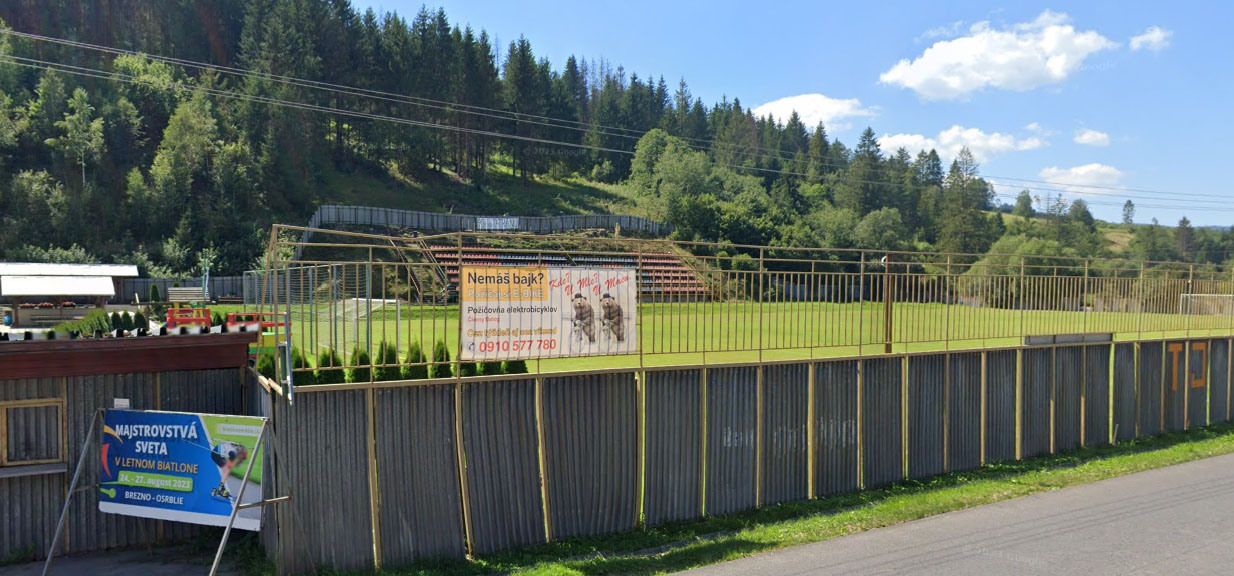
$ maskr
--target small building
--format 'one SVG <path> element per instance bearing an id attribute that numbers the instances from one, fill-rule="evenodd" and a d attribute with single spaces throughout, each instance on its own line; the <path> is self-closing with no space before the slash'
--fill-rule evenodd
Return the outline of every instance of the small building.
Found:
<path id="1" fill-rule="evenodd" d="M 138 273 L 136 265 L 23 263 L 12 263 L 0 262 L 0 298 L 12 302 L 12 326 L 53 324 L 65 319 L 63 305 L 66 300 L 86 299 L 102 310 L 117 293 L 121 278 L 137 277 Z M 35 308 L 22 310 L 22 302 L 36 304 Z"/>

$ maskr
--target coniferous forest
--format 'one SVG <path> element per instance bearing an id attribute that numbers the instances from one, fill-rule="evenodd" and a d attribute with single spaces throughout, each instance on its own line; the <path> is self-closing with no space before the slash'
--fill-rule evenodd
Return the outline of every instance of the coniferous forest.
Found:
<path id="1" fill-rule="evenodd" d="M 1234 250 L 1234 233 L 1189 226 L 1131 225 L 1135 207 L 1128 200 L 1122 225 L 1096 222 L 1083 200 L 1042 202 L 1026 190 L 1016 199 L 997 197 L 967 150 L 946 164 L 934 150 L 882 150 L 871 128 L 848 145 L 797 118 L 758 117 L 736 96 L 709 103 L 693 96 L 685 79 L 632 71 L 598 57 L 552 62 L 537 55 L 529 37 L 500 41 L 482 30 L 459 26 L 443 11 L 424 8 L 414 15 L 355 10 L 348 0 L 16 0 L 0 4 L 0 28 L 43 36 L 0 34 L 0 260 L 134 263 L 148 276 L 196 275 L 205 264 L 218 274 L 238 274 L 254 266 L 273 222 L 304 224 L 320 202 L 380 205 L 394 193 L 403 207 L 438 209 L 442 203 L 418 202 L 431 193 L 463 199 L 445 203 L 446 209 L 479 211 L 493 205 L 517 207 L 511 214 L 540 215 L 548 210 L 519 196 L 558 182 L 557 195 L 593 194 L 626 211 L 674 224 L 676 237 L 746 244 L 1076 256 L 1223 263 Z M 342 197 L 339 183 L 358 178 L 366 184 Z M 1131 238 L 1121 244 L 1108 239 L 1114 229 Z"/>

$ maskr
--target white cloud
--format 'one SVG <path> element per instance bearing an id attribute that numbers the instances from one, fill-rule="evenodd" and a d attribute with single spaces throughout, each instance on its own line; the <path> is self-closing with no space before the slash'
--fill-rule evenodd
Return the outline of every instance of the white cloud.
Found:
<path id="1" fill-rule="evenodd" d="M 1142 34 L 1135 36 L 1130 39 L 1130 50 L 1137 51 L 1144 49 L 1155 52 L 1161 51 L 1170 45 L 1170 40 L 1173 35 L 1173 31 L 1164 29 L 1158 26 L 1152 26 Z"/>
<path id="2" fill-rule="evenodd" d="M 965 24 L 964 20 L 957 20 L 947 25 L 935 27 L 927 30 L 914 40 L 920 42 L 926 40 L 933 40 L 941 38 L 952 38 L 960 35 Z"/>
<path id="3" fill-rule="evenodd" d="M 1092 163 L 1069 168 L 1049 167 L 1042 169 L 1039 173 L 1039 177 L 1052 184 L 1059 186 L 1075 194 L 1102 195 L 1095 189 L 1084 186 L 1114 186 L 1119 184 L 1123 176 L 1122 172 L 1113 166 L 1097 163 Z"/>
<path id="4" fill-rule="evenodd" d="M 836 122 L 847 118 L 873 116 L 877 112 L 871 107 L 864 107 L 857 98 L 841 99 L 833 98 L 817 93 L 811 93 L 787 97 L 763 104 L 753 109 L 754 116 L 760 117 L 770 114 L 778 121 L 782 123 L 787 121 L 791 114 L 795 110 L 808 130 L 812 130 L 820 121 L 830 130 L 843 130 L 849 125 Z"/>
<path id="5" fill-rule="evenodd" d="M 1091 129 L 1083 129 L 1077 131 L 1074 136 L 1074 142 L 1078 144 L 1090 146 L 1103 147 L 1108 146 L 1110 142 L 1110 138 L 1108 134 L 1103 132 Z"/>
<path id="6" fill-rule="evenodd" d="M 1048 143 L 1039 137 L 1018 138 L 1013 135 L 995 132 L 987 133 L 979 129 L 954 125 L 931 137 L 919 134 L 895 134 L 883 136 L 879 139 L 882 150 L 891 151 L 903 147 L 912 152 L 934 149 L 945 159 L 953 159 L 963 147 L 968 147 L 978 162 L 983 162 L 993 157 L 1007 152 L 1031 150 L 1043 147 Z"/>
<path id="7" fill-rule="evenodd" d="M 972 92 L 988 87 L 1016 91 L 1028 91 L 1044 85 L 1061 83 L 1080 69 L 1086 58 L 1099 51 L 1113 48 L 1118 45 L 1095 31 L 1078 31 L 1068 23 L 1068 15 L 1047 10 L 1031 22 L 1017 24 L 1003 29 L 993 29 L 988 21 L 977 22 L 969 28 L 968 35 L 934 43 L 914 60 L 904 59 L 880 76 L 880 82 L 914 90 L 923 98 L 933 100 L 961 98 Z"/>
<path id="8" fill-rule="evenodd" d="M 1026 125 L 1024 129 L 1034 132 L 1038 132 L 1042 131 L 1042 128 L 1038 122 L 1033 122 Z"/>

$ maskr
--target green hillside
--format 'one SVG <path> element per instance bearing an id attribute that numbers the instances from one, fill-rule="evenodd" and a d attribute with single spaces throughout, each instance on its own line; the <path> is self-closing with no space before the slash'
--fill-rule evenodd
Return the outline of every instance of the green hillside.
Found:
<path id="1" fill-rule="evenodd" d="M 635 214 L 637 209 L 623 186 L 590 181 L 576 176 L 556 181 L 547 177 L 536 178 L 524 184 L 504 166 L 499 166 L 487 174 L 482 182 L 469 181 L 449 171 L 430 174 L 418 181 L 403 176 L 394 171 L 379 175 L 367 170 L 344 172 L 332 170 L 323 175 L 323 188 L 328 192 L 320 202 L 350 205 L 361 205 L 413 210 L 493 215 L 541 216 L 606 213 Z"/>

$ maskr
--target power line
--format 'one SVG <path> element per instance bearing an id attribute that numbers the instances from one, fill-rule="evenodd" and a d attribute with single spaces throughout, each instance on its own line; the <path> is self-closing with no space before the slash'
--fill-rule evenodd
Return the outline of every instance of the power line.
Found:
<path id="1" fill-rule="evenodd" d="M 633 151 L 526 136 L 456 126 L 448 124 L 422 121 L 344 109 L 263 96 L 259 96 L 200 86 L 193 88 L 182 85 L 172 85 L 171 88 L 182 92 L 191 93 L 199 90 L 213 96 L 373 120 L 501 138 L 551 145 L 571 147 L 633 156 Z M 43 70 L 49 70 L 98 79 L 118 81 L 138 85 L 151 85 L 155 83 L 130 75 L 85 67 L 18 56 L 9 54 L 0 57 L 0 61 L 16 65 Z M 734 169 L 801 177 L 812 177 L 804 173 L 766 168 L 729 164 L 706 159 L 712 165 Z M 908 188 L 906 183 L 864 180 L 843 176 L 834 176 L 835 180 L 855 184 Z M 1234 207 L 1222 206 L 1198 206 L 1194 208 L 1212 211 L 1234 211 Z M 1054 192 L 1065 192 L 1057 189 L 1027 187 L 1027 189 Z M 1145 205 L 1144 207 L 1177 209 L 1178 206 Z M 1089 204 L 1121 205 L 1096 201 Z M 1007 193 L 993 193 L 997 196 L 1010 197 Z"/>
<path id="2" fill-rule="evenodd" d="M 171 57 L 147 54 L 111 47 L 13 30 L 0 30 L 1 33 L 38 41 L 120 55 L 131 55 L 203 70 L 211 70 L 256 79 L 279 82 L 296 86 L 431 108 L 503 120 L 528 123 L 553 128 L 562 128 L 584 132 L 597 128 L 602 135 L 637 140 L 647 132 L 627 128 L 613 127 L 504 110 L 349 86 L 270 73 L 261 73 L 234 67 L 211 64 Z M 983 179 L 1005 186 L 1038 191 L 1111 196 L 1095 192 L 1077 192 L 1076 188 L 1196 198 L 1214 198 L 1218 200 L 1192 200 L 1199 202 L 1225 205 L 1229 199 L 1222 195 L 1161 191 L 1019 178 L 994 175 L 982 175 Z M 755 146 L 719 143 L 714 140 L 677 136 L 681 140 L 698 142 L 723 149 L 774 152 L 774 156 L 765 153 L 752 155 L 757 157 L 792 162 L 792 158 L 785 157 L 783 152 Z M 1067 187 L 1063 189 L 1022 186 L 1018 184 L 993 182 L 1002 180 Z M 764 172 L 804 176 L 810 176 L 765 168 L 743 167 Z M 1153 200 L 1168 200 L 1149 196 L 1123 195 L 1118 197 Z M 845 168 L 846 166 L 822 161 L 819 165 L 834 168 Z M 804 157 L 816 160 L 827 159 L 805 152 Z M 557 122 L 574 126 L 556 126 L 548 122 Z M 606 131 L 627 132 L 631 134 L 620 134 Z M 560 142 L 569 146 L 574 143 Z"/>

